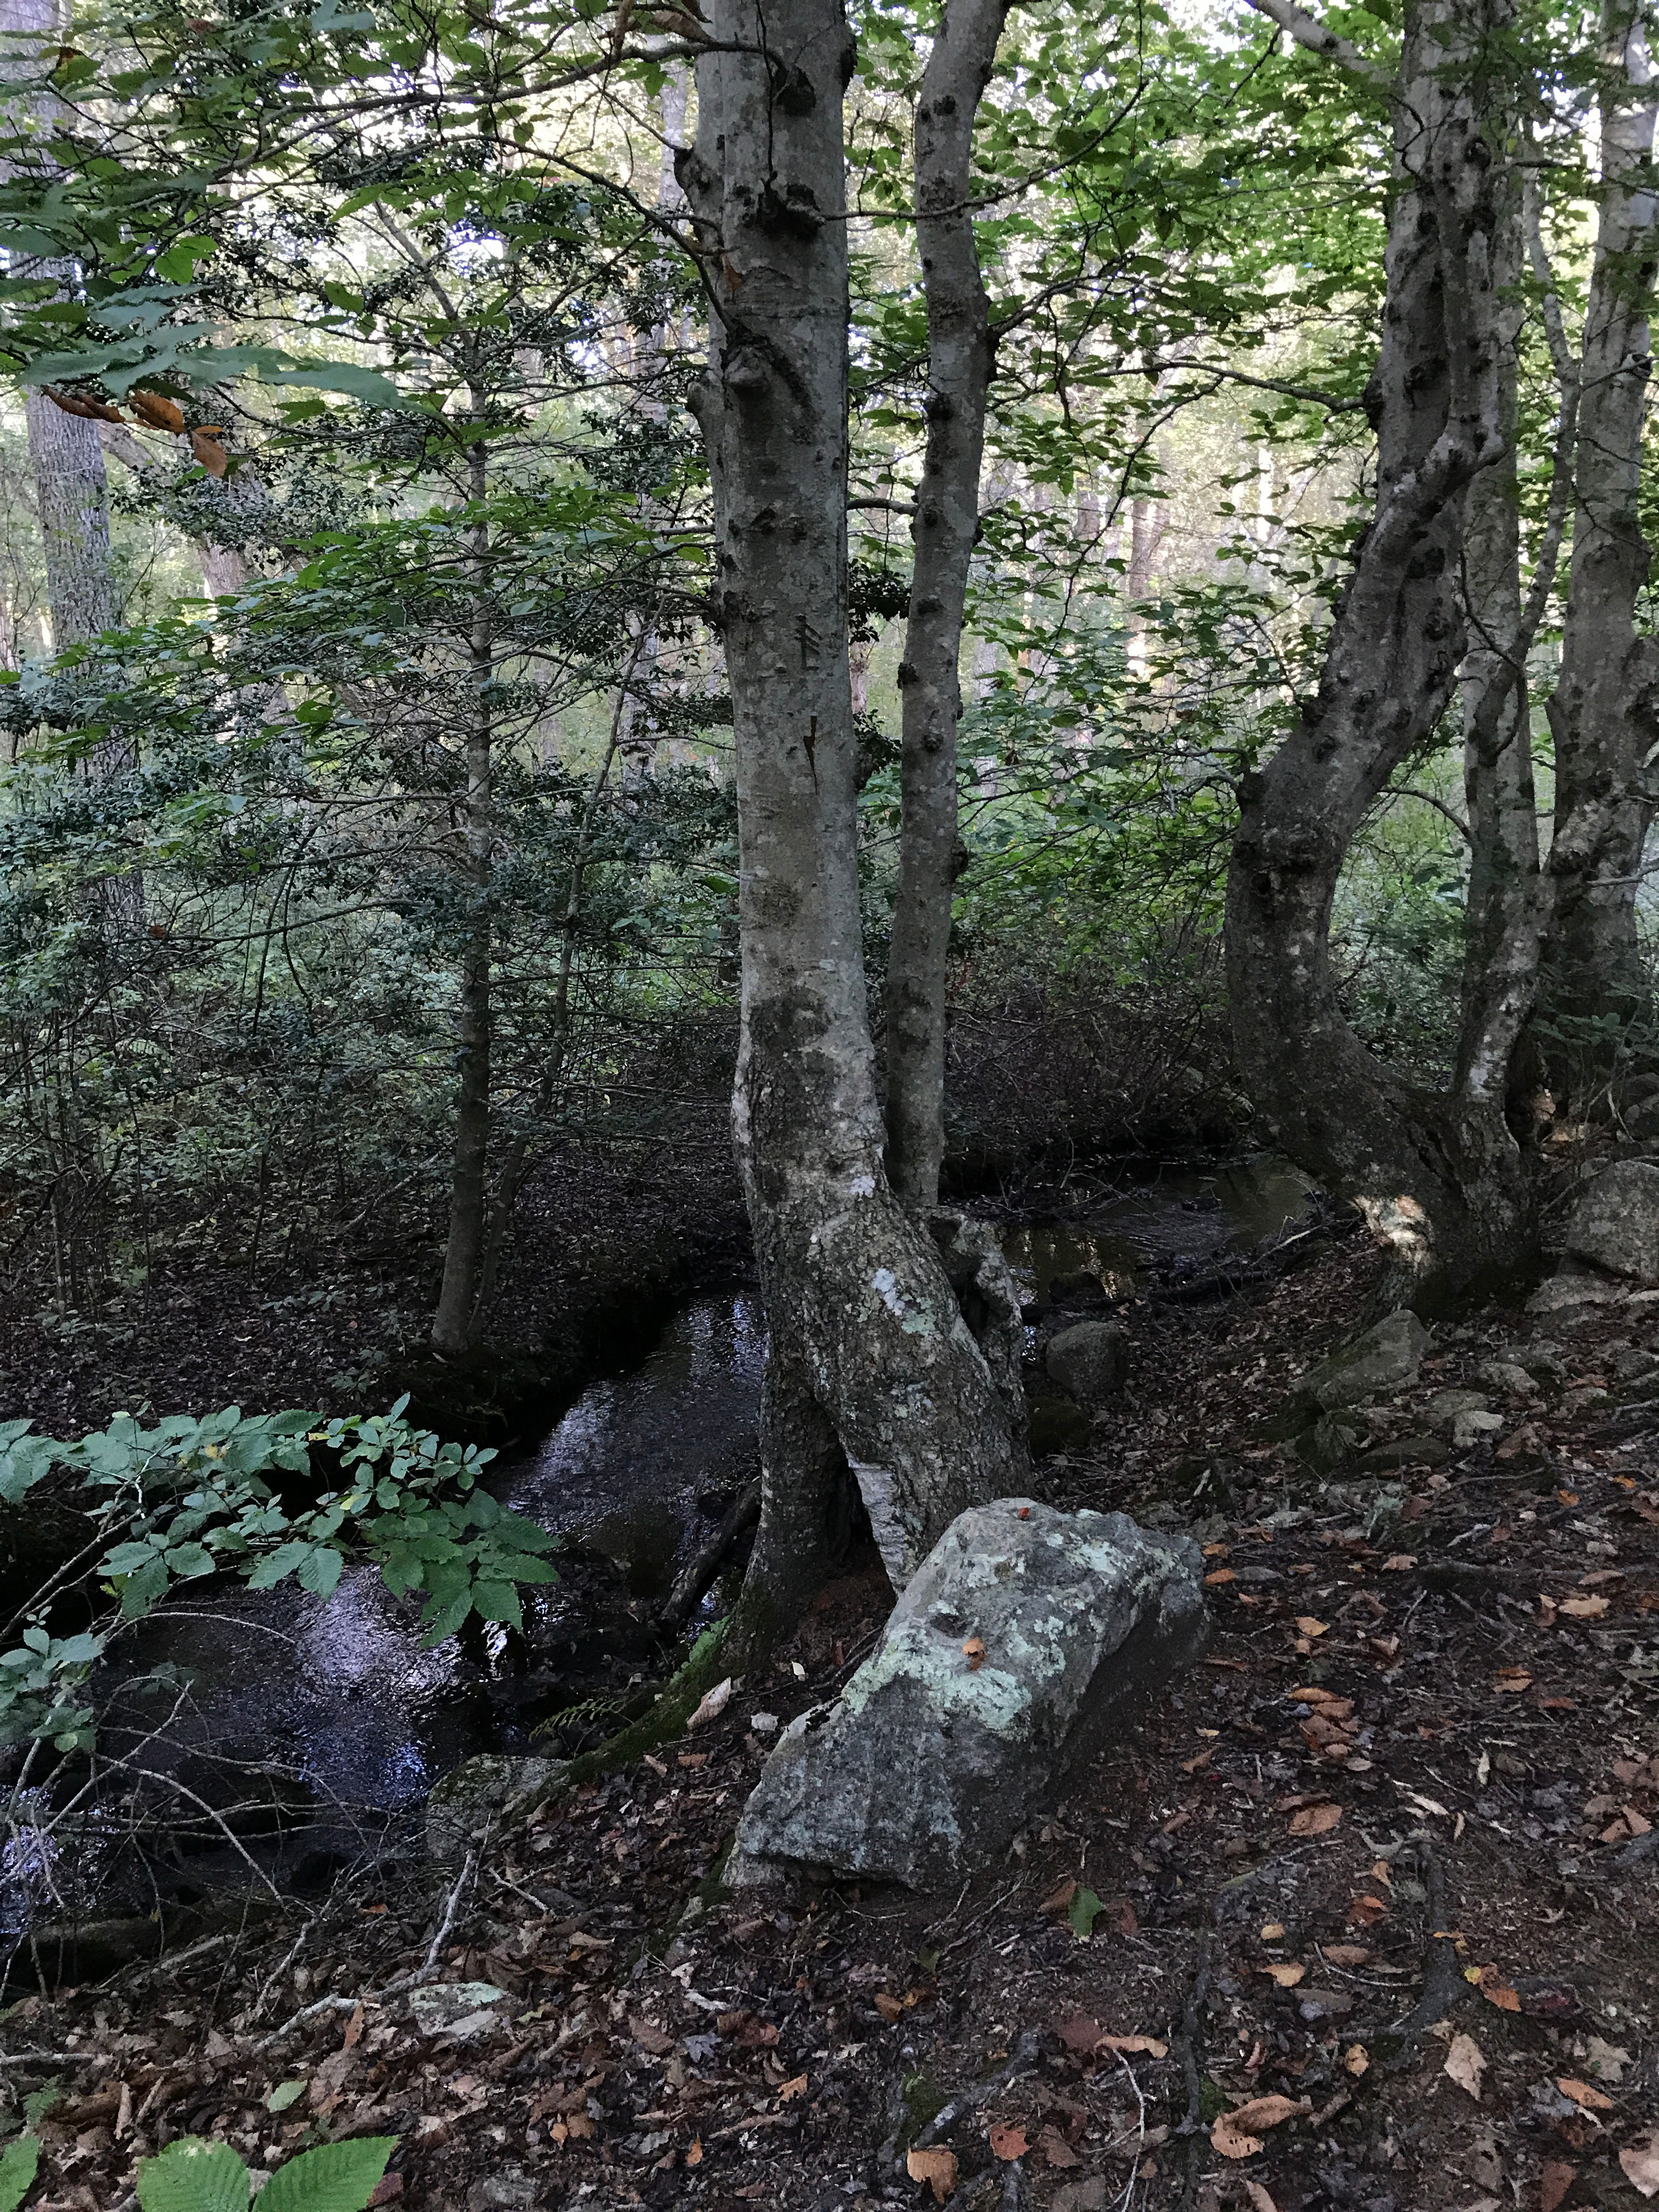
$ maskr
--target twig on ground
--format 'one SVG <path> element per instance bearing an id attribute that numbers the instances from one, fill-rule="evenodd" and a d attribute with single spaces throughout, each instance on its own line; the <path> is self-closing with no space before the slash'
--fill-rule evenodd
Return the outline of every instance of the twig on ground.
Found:
<path id="1" fill-rule="evenodd" d="M 357 1996 L 331 1994 L 307 2006 L 252 2046 L 252 2052 L 257 2055 L 264 2052 L 306 2022 L 328 2011 L 353 2011 L 361 2000 Z"/>
<path id="2" fill-rule="evenodd" d="M 945 2105 L 915 2137 L 915 2148 L 927 2148 L 941 2141 L 963 2118 L 985 2104 L 1018 2077 L 1034 2069 L 1041 2054 L 1041 2037 L 1036 2031 L 1023 2032 L 1005 2064 L 994 2076 L 963 2093 Z"/>
<path id="3" fill-rule="evenodd" d="M 1473 1994 L 1471 1986 L 1465 1979 L 1454 1941 L 1447 1932 L 1444 1875 L 1430 1838 L 1420 1833 L 1415 1839 L 1426 1893 L 1427 1944 L 1423 1991 L 1410 2012 L 1389 2032 L 1399 2040 L 1401 2056 L 1425 2033 Z"/>
<path id="4" fill-rule="evenodd" d="M 1115 2056 L 1128 2081 L 1137 2103 L 1137 2142 L 1129 2160 L 1129 2176 L 1118 2212 L 1129 2212 L 1133 2199 L 1146 2133 L 1146 2107 L 1145 2097 L 1135 2074 L 1124 2053 L 1115 2052 Z"/>
<path id="5" fill-rule="evenodd" d="M 443 1946 L 454 1923 L 462 1893 L 477 1871 L 479 1855 L 474 1850 L 467 1853 L 460 1871 L 447 1898 L 443 1912 L 421 1969 L 422 1974 L 431 1972 L 436 1965 Z"/>

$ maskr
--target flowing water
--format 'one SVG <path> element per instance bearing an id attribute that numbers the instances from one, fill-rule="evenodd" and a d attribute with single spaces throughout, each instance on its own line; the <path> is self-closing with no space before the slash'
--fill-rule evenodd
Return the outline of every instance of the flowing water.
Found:
<path id="1" fill-rule="evenodd" d="M 160 1664 L 165 1671 L 143 1710 L 164 1732 L 152 1757 L 183 1780 L 204 1758 L 240 1759 L 299 1791 L 316 1817 L 273 1857 L 276 1871 L 292 1875 L 294 1854 L 350 1855 L 354 1820 L 373 1827 L 411 1816 L 440 1775 L 465 1757 L 501 1741 L 501 1697 L 491 1695 L 489 1655 L 449 1644 L 422 1651 L 410 1603 L 392 1598 L 372 1570 L 355 1570 L 325 1602 L 294 1590 L 207 1592 L 198 1604 L 173 1606 L 144 1629 L 127 1679 Z M 746 1291 L 694 1300 L 673 1319 L 641 1365 L 592 1383 L 533 1450 L 502 1459 L 491 1471 L 490 1487 L 504 1504 L 616 1562 L 642 1613 L 666 1588 L 752 1471 L 765 1334 L 757 1300 Z M 1008 1259 L 1030 1298 L 1044 1301 L 1058 1278 L 1087 1273 L 1123 1297 L 1149 1280 L 1170 1280 L 1278 1237 L 1308 1210 L 1310 1187 L 1281 1162 L 1170 1174 L 1101 1195 L 1081 1219 L 1022 1224 L 1004 1232 Z M 556 1586 L 539 1609 L 537 1629 L 556 1627 L 563 1601 Z M 0 1921 L 7 1915 L 5 1866 L 0 1862 Z"/>

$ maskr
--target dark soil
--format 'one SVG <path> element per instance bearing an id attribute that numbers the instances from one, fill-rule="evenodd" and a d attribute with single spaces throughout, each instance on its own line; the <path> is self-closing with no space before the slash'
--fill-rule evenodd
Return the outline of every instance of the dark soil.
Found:
<path id="1" fill-rule="evenodd" d="M 825 1592 L 793 1639 L 710 1725 L 492 1837 L 455 1887 L 422 1863 L 382 1863 L 337 1886 L 326 1905 L 88 1989 L 29 1998 L 4 2019 L 5 2080 L 17 2094 L 57 2081 L 39 2212 L 130 2208 L 134 2160 L 179 2133 L 224 2134 L 261 2168 L 329 2134 L 392 2133 L 398 2199 L 419 2212 L 507 2206 L 931 2206 L 1320 2208 L 1637 2207 L 1642 2148 L 1659 2117 L 1654 1830 L 1659 1814 L 1659 1396 L 1656 1304 L 1594 1309 L 1583 1328 L 1500 1314 L 1440 1336 L 1420 1389 L 1380 1408 L 1369 1446 L 1404 1463 L 1321 1477 L 1260 1432 L 1293 1377 L 1359 1317 L 1373 1262 L 1351 1242 L 1252 1300 L 1134 1310 L 1132 1395 L 1085 1452 L 1043 1470 L 1048 1495 L 1190 1528 L 1208 1547 L 1218 1634 L 1205 1660 L 1118 1749 L 1030 1820 L 1013 1850 L 950 1897 L 830 1893 L 804 1909 L 722 1899 L 710 1879 L 768 1742 L 748 1724 L 833 1692 L 872 1645 L 890 1597 L 872 1565 Z M 1516 1346 L 1547 1372 L 1535 1390 L 1480 1386 L 1504 1419 L 1497 1441 L 1449 1453 L 1430 1397 Z M 509 1992 L 461 2042 L 422 2036 L 396 1984 L 419 1968 L 447 1910 L 436 1972 Z"/>

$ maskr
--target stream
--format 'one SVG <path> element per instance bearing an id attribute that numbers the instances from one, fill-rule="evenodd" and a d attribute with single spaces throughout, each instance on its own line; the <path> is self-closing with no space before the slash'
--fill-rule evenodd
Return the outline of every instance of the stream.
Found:
<path id="1" fill-rule="evenodd" d="M 529 1747 L 523 1710 L 554 1707 L 593 1686 L 573 1661 L 588 1629 L 581 1590 L 561 1583 L 528 1607 L 516 1680 L 504 1637 L 421 1650 L 412 1602 L 392 1598 L 374 1569 L 355 1569 L 325 1601 L 288 1586 L 264 1594 L 232 1587 L 159 1609 L 126 1650 L 108 1727 L 110 1741 L 210 1803 L 252 1806 L 234 1816 L 237 1845 L 205 1817 L 145 1858 L 143 1884 L 185 1904 L 247 1869 L 240 1852 L 252 1850 L 280 1885 L 306 1889 L 417 1820 L 422 1802 L 441 1774 L 479 1750 Z M 742 1291 L 692 1300 L 670 1322 L 642 1364 L 592 1382 L 533 1450 L 502 1455 L 489 1483 L 501 1502 L 566 1538 L 611 1581 L 622 1615 L 643 1621 L 757 1466 L 754 1438 L 766 1339 L 757 1297 Z M 1205 1171 L 1174 1171 L 1087 1197 L 1066 1220 L 1027 1222 L 1001 1232 L 1011 1267 L 1034 1304 L 1066 1276 L 1095 1275 L 1116 1298 L 1199 1273 L 1226 1254 L 1247 1255 L 1291 1229 L 1310 1208 L 1310 1185 L 1285 1164 L 1270 1159 Z M 104 1796 L 54 1840 L 26 1824 L 0 1854 L 0 1928 L 24 1924 L 53 1892 L 85 1909 L 112 1887 L 132 1895 L 130 1803 Z"/>

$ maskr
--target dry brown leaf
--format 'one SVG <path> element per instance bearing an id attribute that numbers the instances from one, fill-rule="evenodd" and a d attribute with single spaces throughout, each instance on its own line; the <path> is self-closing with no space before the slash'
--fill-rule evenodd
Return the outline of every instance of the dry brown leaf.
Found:
<path id="1" fill-rule="evenodd" d="M 782 2083 L 777 2089 L 777 2098 L 780 2104 L 786 2104 L 805 2094 L 808 2086 L 808 2075 L 804 2073 Z"/>
<path id="2" fill-rule="evenodd" d="M 722 1713 L 730 1701 L 733 1689 L 733 1679 L 728 1676 L 714 1686 L 705 1694 L 685 1723 L 688 1731 L 712 1721 Z"/>
<path id="3" fill-rule="evenodd" d="M 1418 1563 L 1418 1555 L 1399 1553 L 1389 1557 L 1382 1562 L 1382 1571 L 1389 1572 L 1405 1572 L 1414 1569 Z"/>
<path id="4" fill-rule="evenodd" d="M 1311 1638 L 1316 1638 L 1328 1632 L 1329 1624 L 1311 1616 L 1297 1617 L 1295 1626 L 1302 1635 Z"/>
<path id="5" fill-rule="evenodd" d="M 1097 2023 L 1087 2015 L 1069 2015 L 1056 2023 L 1055 2032 L 1067 2049 L 1082 2055 L 1092 2052 L 1102 2039 L 1102 2032 Z"/>
<path id="6" fill-rule="evenodd" d="M 905 2008 L 902 2000 L 884 1991 L 876 1993 L 873 1998 L 874 2006 L 884 2021 L 890 2024 L 896 2022 L 902 2017 Z"/>
<path id="7" fill-rule="evenodd" d="M 684 2153 L 684 2163 L 689 2166 L 694 2166 L 701 2163 L 703 2154 L 701 2138 L 694 2138 Z"/>
<path id="8" fill-rule="evenodd" d="M 1585 2109 L 1595 2111 L 1609 2111 L 1613 2109 L 1613 2100 L 1603 2092 L 1575 2077 L 1557 2077 L 1556 2085 L 1562 2094 Z"/>
<path id="9" fill-rule="evenodd" d="M 969 1672 L 977 1671 L 983 1663 L 986 1654 L 986 1648 L 981 1639 L 976 1637 L 965 1641 L 962 1647 L 963 1653 L 968 1658 Z"/>
<path id="10" fill-rule="evenodd" d="M 343 2049 L 351 2050 L 362 2039 L 364 2030 L 366 2014 L 363 2002 L 358 2001 L 346 2024 L 343 2039 Z"/>
<path id="11" fill-rule="evenodd" d="M 1501 1669 L 1494 1678 L 1492 1687 L 1501 1693 L 1522 1693 L 1531 1686 L 1534 1678 L 1530 1673 L 1520 1668 Z"/>
<path id="12" fill-rule="evenodd" d="M 1356 1967 L 1368 1963 L 1373 1956 L 1372 1949 L 1364 1945 L 1339 1943 L 1321 1946 L 1322 1955 L 1329 1963 L 1346 1967 Z"/>
<path id="13" fill-rule="evenodd" d="M 1482 2078 L 1487 2062 L 1478 2044 L 1468 2034 L 1458 2033 L 1452 2038 L 1443 2069 L 1447 2075 L 1474 2100 L 1480 2100 Z"/>
<path id="14" fill-rule="evenodd" d="M 1270 2094 L 1250 2100 L 1224 2116 L 1234 2126 L 1243 2130 L 1270 2129 L 1313 2109 L 1310 2100 L 1295 2100 L 1280 2094 Z"/>
<path id="15" fill-rule="evenodd" d="M 1230 1583 L 1237 1579 L 1236 1571 L 1230 1568 L 1223 1568 L 1208 1573 L 1203 1577 L 1206 1585 L 1214 1586 Z"/>
<path id="16" fill-rule="evenodd" d="M 1206 1543 L 1201 1547 L 1202 1555 L 1206 1558 L 1228 1556 L 1231 1553 L 1231 1547 L 1229 1543 L 1217 1540 Z"/>
<path id="17" fill-rule="evenodd" d="M 222 445 L 204 428 L 191 430 L 189 441 L 193 456 L 211 477 L 222 480 L 228 472 L 228 457 Z"/>
<path id="18" fill-rule="evenodd" d="M 1304 1978 L 1306 1969 L 1301 1963 L 1273 1963 L 1259 1970 L 1282 1988 L 1292 1988 Z"/>
<path id="19" fill-rule="evenodd" d="M 1269 2191 L 1260 2183 L 1246 2179 L 1243 2183 L 1247 2200 L 1253 2212 L 1278 2212 L 1278 2208 Z"/>
<path id="20" fill-rule="evenodd" d="M 1121 2053 L 1143 2053 L 1159 2059 L 1167 2056 L 1169 2046 L 1165 2041 L 1143 2035 L 1113 2036 L 1103 2034 L 1097 2039 L 1099 2047 Z"/>
<path id="21" fill-rule="evenodd" d="M 1079 1883 L 1073 1877 L 1064 1881 L 1041 1902 L 1038 1909 L 1044 1911 L 1064 1911 L 1070 1905 L 1077 1893 Z"/>
<path id="22" fill-rule="evenodd" d="M 1600 1619 L 1608 1612 L 1610 1601 L 1605 1595 L 1565 1598 L 1558 1602 L 1557 1609 L 1561 1614 L 1577 1619 Z"/>
<path id="23" fill-rule="evenodd" d="M 1262 2150 L 1263 2143 L 1261 2138 L 1240 2131 L 1231 2124 L 1231 2115 L 1222 2115 L 1214 2122 L 1211 2133 L 1212 2147 L 1224 2157 L 1242 2160 L 1254 2155 Z"/>
<path id="24" fill-rule="evenodd" d="M 1549 2160 L 1545 2163 L 1541 2170 L 1540 2189 L 1540 2212 L 1555 2212 L 1577 2179 L 1577 2168 L 1566 2161 Z"/>
<path id="25" fill-rule="evenodd" d="M 1009 2124 L 994 2124 L 988 2129 L 988 2139 L 994 2156 L 999 2160 L 1010 2161 L 1024 2157 L 1028 2152 L 1030 2146 L 1023 2128 Z"/>
<path id="26" fill-rule="evenodd" d="M 1385 1901 L 1370 1894 L 1362 1894 L 1351 1904 L 1346 1917 L 1351 1924 L 1370 1925 L 1386 1916 L 1389 1909 Z"/>
<path id="27" fill-rule="evenodd" d="M 1631 2146 L 1620 2152 L 1619 2163 L 1626 2177 L 1643 2196 L 1650 2197 L 1659 2193 L 1659 2135 L 1654 2135 L 1644 2143 Z"/>
<path id="28" fill-rule="evenodd" d="M 1048 2166 L 1059 2169 L 1077 2168 L 1082 2164 L 1079 2155 L 1054 2127 L 1047 2127 L 1040 2135 L 1037 2147 Z"/>
<path id="29" fill-rule="evenodd" d="M 1278 1922 L 1271 1922 L 1261 1926 L 1261 1935 L 1263 1941 L 1274 1942 L 1282 1939 L 1286 1932 L 1285 1924 Z"/>
<path id="30" fill-rule="evenodd" d="M 1289 1823 L 1290 1833 L 1300 1837 L 1316 1837 L 1331 1833 L 1340 1824 L 1343 1816 L 1343 1808 L 1336 1803 L 1324 1802 L 1305 1807 L 1293 1814 Z"/>
<path id="31" fill-rule="evenodd" d="M 945 2148 L 911 2149 L 907 2154 L 906 2167 L 908 2177 L 915 2181 L 926 2182 L 931 2189 L 936 2203 L 943 2204 L 956 2184 L 959 2163 L 955 2154 Z"/>
<path id="32" fill-rule="evenodd" d="M 129 394 L 129 403 L 134 413 L 145 426 L 178 434 L 182 434 L 185 425 L 182 410 L 172 400 L 161 394 L 145 390 L 139 390 Z"/>
<path id="33" fill-rule="evenodd" d="M 1466 1970 L 1466 1977 L 1475 1983 L 1486 2000 L 1501 2010 L 1519 2014 L 1522 2009 L 1521 1999 L 1516 1990 L 1505 1981 L 1501 1971 L 1496 1965 L 1489 1965 L 1475 1969 Z"/>
<path id="34" fill-rule="evenodd" d="M 1342 2062 L 1346 2071 L 1356 2078 L 1363 2075 L 1369 2069 L 1370 2063 L 1369 2054 L 1363 2044 L 1354 2043 L 1344 2051 Z"/>

